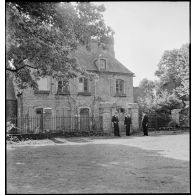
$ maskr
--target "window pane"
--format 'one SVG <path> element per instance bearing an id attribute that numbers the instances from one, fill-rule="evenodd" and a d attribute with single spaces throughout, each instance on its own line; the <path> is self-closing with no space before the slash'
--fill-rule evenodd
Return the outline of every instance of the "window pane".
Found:
<path id="1" fill-rule="evenodd" d="M 85 77 L 84 80 L 84 91 L 88 91 L 88 81 Z"/>
<path id="2" fill-rule="evenodd" d="M 119 86 L 120 88 L 119 84 L 119 80 L 116 80 L 116 91 L 118 94 L 119 90 Z"/>
<path id="3" fill-rule="evenodd" d="M 117 80 L 116 81 L 116 92 L 119 93 L 124 93 L 124 81 L 120 79 L 119 79 Z"/>
<path id="4" fill-rule="evenodd" d="M 84 87 L 83 83 L 81 83 L 79 82 L 78 88 L 78 92 L 83 92 Z"/>
<path id="5" fill-rule="evenodd" d="M 79 83 L 83 83 L 83 78 L 79 78 Z"/>
<path id="6" fill-rule="evenodd" d="M 106 68 L 106 60 L 104 59 L 100 59 L 100 69 L 105 70 Z"/>
<path id="7" fill-rule="evenodd" d="M 58 84 L 58 93 L 67 92 L 69 92 L 69 82 L 67 81 L 59 81 Z"/>
<path id="8" fill-rule="evenodd" d="M 120 82 L 120 92 L 123 93 L 124 89 L 124 81 L 122 79 Z"/>

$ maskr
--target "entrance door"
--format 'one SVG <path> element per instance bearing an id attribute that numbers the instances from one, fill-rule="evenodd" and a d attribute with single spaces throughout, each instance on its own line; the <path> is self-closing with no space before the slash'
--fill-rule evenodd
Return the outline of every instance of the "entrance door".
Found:
<path id="1" fill-rule="evenodd" d="M 43 108 L 37 108 L 36 111 L 36 129 L 40 130 L 39 131 L 39 132 L 43 130 Z"/>
<path id="2" fill-rule="evenodd" d="M 88 108 L 84 108 L 80 110 L 80 130 L 83 131 L 89 131 L 89 121 L 90 123 L 89 118 L 89 109 Z"/>
<path id="3" fill-rule="evenodd" d="M 50 108 L 44 108 L 44 129 L 47 130 L 51 130 L 52 128 L 52 109 Z"/>

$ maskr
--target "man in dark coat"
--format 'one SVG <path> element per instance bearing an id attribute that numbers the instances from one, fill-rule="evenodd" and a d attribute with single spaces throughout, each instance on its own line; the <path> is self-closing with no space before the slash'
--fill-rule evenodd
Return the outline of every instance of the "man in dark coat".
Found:
<path id="1" fill-rule="evenodd" d="M 119 113 L 115 112 L 115 115 L 112 117 L 112 121 L 114 129 L 114 135 L 116 136 L 120 136 L 119 129 L 119 124 L 118 126 L 119 120 L 117 114 Z"/>
<path id="2" fill-rule="evenodd" d="M 145 136 L 148 136 L 148 117 L 146 113 L 144 113 L 142 121 L 142 125 L 143 131 Z"/>
<path id="3" fill-rule="evenodd" d="M 124 122 L 124 124 L 126 127 L 126 136 L 130 136 L 130 126 L 132 122 L 131 123 L 131 119 L 130 114 L 126 114 Z"/>

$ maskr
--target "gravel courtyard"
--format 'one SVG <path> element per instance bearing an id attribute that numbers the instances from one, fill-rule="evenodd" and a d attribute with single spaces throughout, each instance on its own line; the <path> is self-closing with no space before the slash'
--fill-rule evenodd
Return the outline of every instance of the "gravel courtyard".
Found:
<path id="1" fill-rule="evenodd" d="M 173 193 L 190 192 L 189 147 L 189 133 L 183 133 L 174 135 L 154 135 L 146 137 L 141 135 L 137 136 L 114 138 L 89 138 L 54 138 L 50 140 L 42 140 L 28 141 L 15 144 L 7 144 L 7 193 L 86 193 L 154 193 Z"/>

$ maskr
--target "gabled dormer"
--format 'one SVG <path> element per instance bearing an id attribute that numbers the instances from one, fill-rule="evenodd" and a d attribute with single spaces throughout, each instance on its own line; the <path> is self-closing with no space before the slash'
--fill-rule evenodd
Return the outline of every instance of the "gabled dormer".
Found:
<path id="1" fill-rule="evenodd" d="M 94 60 L 94 63 L 98 70 L 101 71 L 106 71 L 107 69 L 107 60 L 104 58 L 100 58 L 102 57 L 99 58 Z"/>

